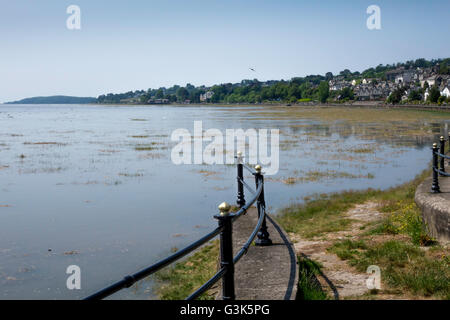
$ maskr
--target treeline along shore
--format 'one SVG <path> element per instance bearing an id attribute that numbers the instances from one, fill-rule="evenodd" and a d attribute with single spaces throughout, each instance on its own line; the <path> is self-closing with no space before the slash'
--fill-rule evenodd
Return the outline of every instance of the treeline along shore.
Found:
<path id="1" fill-rule="evenodd" d="M 337 103 L 352 104 L 356 102 L 374 102 L 378 104 L 401 104 L 411 105 L 426 104 L 445 105 L 449 104 L 450 90 L 450 58 L 433 60 L 419 59 L 402 63 L 382 65 L 359 72 L 353 72 L 347 69 L 336 75 L 329 71 L 324 75 L 311 75 L 304 77 L 295 77 L 289 80 L 278 80 L 260 81 L 256 79 L 250 80 L 243 80 L 239 83 L 227 83 L 210 86 L 195 86 L 189 83 L 185 86 L 175 85 L 169 88 L 161 87 L 157 89 L 139 90 L 116 94 L 111 93 L 100 95 L 97 99 L 98 104 L 174 104 L 208 103 L 219 104 L 292 104 Z"/>
<path id="2" fill-rule="evenodd" d="M 281 104 L 296 105 L 338 104 L 351 105 L 393 105 L 410 106 L 425 105 L 446 106 L 450 104 L 450 58 L 429 60 L 423 59 L 412 60 L 402 63 L 382 65 L 359 72 L 346 69 L 335 75 L 331 72 L 321 75 L 311 75 L 304 77 L 295 77 L 289 80 L 278 80 L 260 81 L 256 79 L 250 80 L 243 80 L 239 83 L 227 83 L 210 86 L 195 86 L 189 83 L 185 86 L 175 85 L 169 88 L 163 87 L 156 89 L 139 90 L 116 94 L 110 93 L 101 95 L 97 98 L 87 97 L 54 96 L 48 97 L 35 97 L 6 103 L 11 104 L 111 104 L 134 105 L 191 104 L 244 104 L 277 105 Z"/>

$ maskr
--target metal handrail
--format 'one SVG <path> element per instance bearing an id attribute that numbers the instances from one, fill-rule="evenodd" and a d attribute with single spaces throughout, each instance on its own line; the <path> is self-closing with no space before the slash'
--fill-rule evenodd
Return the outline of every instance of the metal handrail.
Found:
<path id="1" fill-rule="evenodd" d="M 433 193 L 440 193 L 439 176 L 450 177 L 450 174 L 445 172 L 445 166 L 444 159 L 450 159 L 450 156 L 445 154 L 445 150 L 446 140 L 442 135 L 440 138 L 440 145 L 434 142 L 432 149 L 432 167 L 433 175 L 431 191 Z M 446 141 L 449 141 L 449 147 L 450 145 L 450 132 L 449 135 L 449 139 Z"/>
<path id="2" fill-rule="evenodd" d="M 442 158 L 446 159 L 450 159 L 450 156 L 443 154 L 442 154 L 439 152 L 435 152 L 436 155 Z"/>
<path id="3" fill-rule="evenodd" d="M 260 215 L 257 224 L 249 238 L 236 255 L 233 260 L 233 263 L 236 264 L 242 257 L 242 256 L 246 254 L 253 241 L 257 235 L 259 230 L 260 230 L 264 220 L 265 216 L 265 208 L 263 211 L 264 213 Z"/>
<path id="4" fill-rule="evenodd" d="M 240 216 L 245 215 L 250 207 L 257 201 L 261 194 L 263 189 L 263 183 L 261 186 L 260 185 L 254 194 L 253 193 L 253 198 L 251 198 L 251 200 L 243 206 L 235 213 L 234 212 L 233 222 L 239 218 Z"/>
<path id="5" fill-rule="evenodd" d="M 242 183 L 246 188 L 247 190 L 253 194 L 254 194 L 257 192 L 251 188 L 243 179 L 239 178 L 238 177 L 238 181 Z"/>
<path id="6" fill-rule="evenodd" d="M 242 164 L 243 168 L 247 169 L 251 174 L 255 174 L 256 173 L 254 169 L 250 167 L 245 164 Z"/>
<path id="7" fill-rule="evenodd" d="M 224 227 L 218 227 L 213 231 L 183 249 L 164 259 L 156 263 L 151 266 L 136 273 L 125 277 L 121 280 L 100 291 L 85 298 L 85 300 L 96 300 L 103 299 L 117 292 L 122 289 L 131 287 L 136 282 L 143 279 L 165 267 L 169 265 L 179 259 L 185 256 L 206 243 L 220 234 Z"/>
<path id="8" fill-rule="evenodd" d="M 247 253 L 250 246 L 253 241 L 257 235 L 263 223 L 265 216 L 265 209 L 263 214 L 261 214 L 258 220 L 257 224 L 249 238 L 239 251 L 235 256 L 233 260 L 233 264 L 235 264 Z M 186 300 L 193 300 L 205 292 L 221 279 L 225 275 L 227 268 L 225 267 L 220 269 L 217 273 L 204 284 L 188 297 Z"/>
<path id="9" fill-rule="evenodd" d="M 450 177 L 450 173 L 446 173 L 445 171 L 440 170 L 437 168 L 433 168 L 435 172 L 439 173 L 441 176 Z"/>
<path id="10" fill-rule="evenodd" d="M 239 210 L 228 217 L 222 217 L 216 216 L 216 218 L 228 221 L 228 232 L 225 224 L 219 222 L 219 227 L 181 250 L 166 258 L 132 275 L 125 276 L 123 279 L 85 298 L 85 300 L 96 300 L 103 299 L 125 288 L 129 288 L 135 283 L 151 275 L 187 255 L 214 238 L 221 233 L 221 251 L 222 249 L 222 236 L 227 231 L 230 240 L 231 238 L 231 225 L 240 217 L 246 214 L 248 209 L 257 201 L 258 217 L 258 221 L 251 235 L 247 241 L 232 260 L 230 267 L 229 262 L 225 263 L 222 261 L 223 266 L 217 273 L 187 298 L 186 300 L 193 300 L 206 291 L 221 279 L 223 279 L 229 272 L 234 273 L 234 264 L 237 263 L 248 250 L 251 244 L 261 229 L 261 227 L 265 228 L 262 237 L 267 237 L 266 241 L 270 241 L 265 224 L 265 220 L 264 187 L 264 181 L 260 167 L 254 173 L 257 190 L 253 191 L 247 183 L 243 179 L 242 168 L 246 167 L 240 160 L 238 163 L 238 185 L 239 191 L 243 193 L 238 195 L 238 203 L 239 199 L 245 203 L 242 186 L 246 186 L 251 191 L 253 196 L 247 204 L 242 204 Z M 234 299 L 234 282 L 231 289 L 232 293 L 230 299 Z M 228 250 L 233 246 L 230 243 Z"/>

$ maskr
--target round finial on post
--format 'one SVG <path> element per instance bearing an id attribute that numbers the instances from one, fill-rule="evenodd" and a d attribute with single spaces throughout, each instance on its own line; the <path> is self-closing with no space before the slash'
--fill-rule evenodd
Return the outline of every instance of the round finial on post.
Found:
<path id="1" fill-rule="evenodd" d="M 242 152 L 240 151 L 238 151 L 237 154 L 236 158 L 238 163 L 238 164 L 242 164 L 243 160 Z"/>
<path id="2" fill-rule="evenodd" d="M 437 147 L 437 143 L 433 143 L 433 148 L 436 149 Z"/>
<path id="3" fill-rule="evenodd" d="M 444 137 L 442 135 L 440 138 L 440 141 L 444 141 Z"/>
<path id="4" fill-rule="evenodd" d="M 255 167 L 255 171 L 259 174 L 261 173 L 262 167 L 260 165 L 256 165 Z"/>
<path id="5" fill-rule="evenodd" d="M 231 211 L 231 206 L 226 202 L 222 202 L 224 203 L 221 203 L 218 207 L 221 216 L 228 216 L 229 214 L 230 209 Z"/>

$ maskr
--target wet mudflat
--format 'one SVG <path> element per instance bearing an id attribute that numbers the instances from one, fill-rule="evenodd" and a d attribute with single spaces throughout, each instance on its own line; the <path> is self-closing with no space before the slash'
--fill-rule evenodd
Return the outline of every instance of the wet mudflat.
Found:
<path id="1" fill-rule="evenodd" d="M 175 165 L 171 160 L 171 150 L 178 143 L 171 140 L 172 131 L 183 127 L 193 133 L 194 121 L 202 121 L 204 129 L 280 129 L 280 171 L 275 175 L 266 177 L 266 202 L 272 212 L 292 202 L 299 202 L 316 194 L 371 187 L 385 189 L 410 180 L 429 165 L 431 144 L 439 135 L 449 132 L 450 115 L 432 112 L 343 108 L 312 108 L 209 106 L 167 106 L 145 107 L 105 106 L 2 106 L 0 113 L 0 299 L 79 299 L 162 258 L 212 229 L 217 224 L 212 217 L 219 203 L 235 201 L 235 168 L 230 165 Z M 114 298 L 144 299 L 153 297 L 151 279 L 118 294 Z M 82 272 L 81 290 L 66 289 L 66 268 L 70 265 L 79 265 Z"/>

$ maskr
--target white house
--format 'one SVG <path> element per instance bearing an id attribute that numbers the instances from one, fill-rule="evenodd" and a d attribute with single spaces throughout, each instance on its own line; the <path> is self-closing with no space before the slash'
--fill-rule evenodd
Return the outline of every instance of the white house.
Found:
<path id="1" fill-rule="evenodd" d="M 436 81 L 436 76 L 432 76 L 428 78 L 420 81 L 421 82 L 421 86 L 424 87 L 425 82 L 428 82 L 429 87 L 431 87 L 435 85 Z"/>
<path id="2" fill-rule="evenodd" d="M 450 90 L 448 86 L 447 86 L 440 92 L 441 96 L 446 96 L 448 99 L 450 96 Z"/>
<path id="3" fill-rule="evenodd" d="M 404 82 L 403 75 L 399 75 L 395 77 L 395 83 L 398 84 L 402 83 Z"/>
<path id="4" fill-rule="evenodd" d="M 429 89 L 430 88 L 427 88 L 424 94 L 424 101 L 427 101 L 430 94 Z"/>
<path id="5" fill-rule="evenodd" d="M 415 73 L 412 71 L 409 70 L 395 76 L 395 83 L 398 84 L 407 83 L 405 84 L 412 82 L 414 79 Z"/>
<path id="6" fill-rule="evenodd" d="M 338 81 L 331 81 L 329 82 L 330 90 L 333 91 L 339 91 L 351 85 L 351 82 L 342 81 L 336 82 Z"/>
<path id="7" fill-rule="evenodd" d="M 201 94 L 200 97 L 200 101 L 202 101 L 203 102 L 209 100 L 207 99 L 211 99 L 214 94 L 214 92 L 212 91 L 208 91 L 204 94 Z"/>

